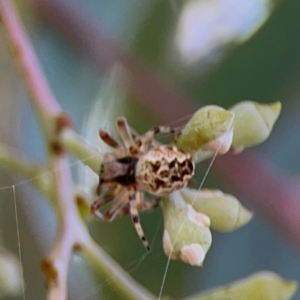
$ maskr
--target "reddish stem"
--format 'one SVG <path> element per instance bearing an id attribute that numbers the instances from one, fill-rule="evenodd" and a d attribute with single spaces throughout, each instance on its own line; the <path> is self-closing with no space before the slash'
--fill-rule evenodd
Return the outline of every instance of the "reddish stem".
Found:
<path id="1" fill-rule="evenodd" d="M 38 60 L 31 44 L 25 33 L 20 20 L 17 14 L 15 14 L 12 2 L 5 0 L 0 0 L 0 14 L 2 23 L 9 38 L 15 60 L 19 68 L 27 89 L 32 99 L 31 103 L 36 111 L 40 121 L 43 122 L 50 115 L 58 113 L 60 109 L 49 87 L 38 62 Z"/>

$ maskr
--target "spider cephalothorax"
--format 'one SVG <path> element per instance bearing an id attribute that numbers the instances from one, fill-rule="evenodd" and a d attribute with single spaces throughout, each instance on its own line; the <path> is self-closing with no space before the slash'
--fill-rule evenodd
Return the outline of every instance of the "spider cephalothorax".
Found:
<path id="1" fill-rule="evenodd" d="M 98 197 L 91 207 L 92 213 L 98 217 L 103 218 L 99 210 L 106 203 L 113 201 L 110 210 L 106 212 L 105 218 L 110 221 L 119 215 L 130 214 L 134 223 L 137 232 L 146 248 L 149 249 L 148 243 L 145 237 L 139 221 L 138 211 L 148 210 L 158 205 L 159 197 L 168 194 L 185 186 L 192 177 L 194 172 L 194 164 L 190 154 L 182 151 L 176 147 L 163 145 L 154 140 L 154 135 L 163 132 L 173 132 L 172 128 L 160 126 L 148 131 L 144 135 L 140 136 L 130 129 L 125 118 L 119 118 L 117 122 L 118 127 L 124 146 L 120 144 L 106 131 L 100 129 L 100 136 L 103 141 L 110 146 L 115 149 L 115 153 L 109 153 L 105 154 L 101 167 L 99 184 L 97 190 Z M 144 191 L 154 196 L 152 200 L 144 201 Z"/>

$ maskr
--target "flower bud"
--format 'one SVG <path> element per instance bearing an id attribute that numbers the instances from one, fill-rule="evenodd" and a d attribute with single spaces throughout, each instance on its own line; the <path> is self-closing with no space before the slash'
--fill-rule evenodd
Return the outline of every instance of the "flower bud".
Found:
<path id="1" fill-rule="evenodd" d="M 230 110 L 235 113 L 234 126 L 232 148 L 235 152 L 240 152 L 245 148 L 254 146 L 259 144 L 263 142 L 267 139 L 270 134 L 275 123 L 280 113 L 281 109 L 281 103 L 277 102 L 270 104 L 261 104 L 251 101 L 243 101 L 233 106 Z"/>
<path id="2" fill-rule="evenodd" d="M 88 194 L 82 191 L 78 191 L 75 195 L 75 200 L 76 206 L 78 210 L 79 214 L 82 219 L 82 220 L 86 220 L 90 215 L 90 202 L 92 202 L 87 200 L 90 198 Z"/>
<path id="3" fill-rule="evenodd" d="M 261 271 L 243 279 L 227 285 L 222 287 L 215 288 L 210 291 L 199 294 L 185 299 L 186 300 L 222 300 L 226 299 L 235 300 L 249 299 L 278 300 L 290 300 L 295 293 L 297 289 L 297 283 L 294 281 L 289 281 L 285 280 L 275 273 L 268 271 Z"/>
<path id="4" fill-rule="evenodd" d="M 192 154 L 192 155 L 196 155 L 199 150 L 214 152 L 218 151 L 219 154 L 227 152 L 231 145 L 232 139 L 233 125 L 234 113 L 217 106 L 211 106 L 206 106 L 198 110 L 193 116 L 183 129 L 181 133 L 176 139 L 175 143 L 179 148 Z"/>
<path id="5" fill-rule="evenodd" d="M 207 189 L 199 191 L 193 189 L 185 188 L 180 191 L 183 198 L 187 203 L 192 205 L 195 210 L 209 216 L 211 223 L 211 227 L 217 230 L 226 232 L 235 230 L 243 226 L 250 221 L 253 215 L 250 211 L 243 207 L 237 199 L 231 195 L 225 194 L 218 190 L 209 190 Z"/>
<path id="6" fill-rule="evenodd" d="M 22 289 L 22 280 L 21 275 L 20 264 L 18 258 L 14 255 L 6 250 L 0 247 L 0 297 L 9 296 L 15 296 L 21 293 Z"/>
<path id="7" fill-rule="evenodd" d="M 179 192 L 175 192 L 164 198 L 162 202 L 163 205 L 164 221 L 165 228 L 163 238 L 163 247 L 166 255 L 172 259 L 180 258 L 185 262 L 191 265 L 202 266 L 206 254 L 211 244 L 212 239 L 210 230 L 209 229 L 210 221 L 207 216 L 194 210 L 190 205 L 184 202 Z"/>

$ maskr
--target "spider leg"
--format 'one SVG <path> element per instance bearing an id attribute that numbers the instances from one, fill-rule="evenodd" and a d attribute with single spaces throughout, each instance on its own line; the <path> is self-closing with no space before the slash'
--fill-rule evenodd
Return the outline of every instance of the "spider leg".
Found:
<path id="1" fill-rule="evenodd" d="M 160 202 L 160 198 L 156 198 L 154 199 L 145 201 L 140 204 L 137 205 L 137 208 L 138 212 L 142 212 L 149 211 L 159 206 Z M 129 205 L 125 205 L 122 210 L 119 212 L 118 216 L 124 216 L 130 214 L 130 207 Z"/>
<path id="2" fill-rule="evenodd" d="M 150 251 L 149 243 L 145 237 L 144 233 L 139 220 L 139 216 L 136 203 L 137 202 L 136 197 L 137 197 L 137 193 L 134 189 L 130 189 L 129 192 L 129 196 L 130 214 L 135 227 L 136 231 L 142 242 L 145 248 L 149 251 Z"/>
<path id="3" fill-rule="evenodd" d="M 138 211 L 141 212 L 152 210 L 154 208 L 158 207 L 160 203 L 160 198 L 158 198 L 160 197 L 156 198 L 146 201 L 142 202 L 139 206 L 138 204 Z"/>
<path id="4" fill-rule="evenodd" d="M 100 195 L 101 193 L 101 189 L 102 185 L 100 183 L 97 188 L 97 194 L 98 196 L 96 200 L 91 204 L 91 208 L 90 209 L 92 214 L 96 217 L 102 220 L 104 220 L 104 216 L 102 214 L 99 210 L 100 208 L 106 204 L 114 199 L 120 190 L 120 187 L 117 185 L 113 186 L 106 194 L 102 195 Z"/>
<path id="5" fill-rule="evenodd" d="M 174 128 L 166 126 L 156 126 L 148 131 L 142 136 L 138 139 L 137 138 L 135 142 L 139 147 L 141 152 L 143 153 L 147 151 L 149 147 L 149 145 L 152 145 L 154 147 L 156 147 L 160 145 L 160 143 L 154 140 L 154 137 L 160 133 L 168 133 L 177 134 Z"/>
<path id="6" fill-rule="evenodd" d="M 135 141 L 140 138 L 140 136 L 134 129 L 129 126 L 130 131 L 133 141 Z"/>
<path id="7" fill-rule="evenodd" d="M 99 182 L 97 187 L 96 188 L 96 195 L 98 196 L 101 194 L 103 186 L 108 184 L 107 181 L 106 183 L 102 177 L 104 172 L 104 167 L 103 167 L 105 163 L 110 162 L 115 160 L 115 156 L 109 153 L 105 153 L 103 160 L 103 162 L 101 165 L 99 175 Z M 118 187 L 117 186 L 116 184 L 111 184 L 110 182 L 110 191 L 114 191 L 113 190 Z"/>
<path id="8" fill-rule="evenodd" d="M 102 206 L 108 202 L 109 201 L 105 201 L 104 197 L 100 196 L 92 203 L 90 210 L 93 215 L 99 219 L 104 220 L 104 216 L 102 214 L 99 210 Z"/>
<path id="9" fill-rule="evenodd" d="M 145 201 L 144 198 L 144 193 L 142 192 L 136 192 L 136 197 L 137 209 L 139 212 L 148 211 L 152 209 L 153 208 L 155 208 L 160 205 L 159 204 L 161 199 L 161 197 L 153 197 L 152 199 Z"/>
<path id="10" fill-rule="evenodd" d="M 144 201 L 144 193 L 140 192 L 136 192 L 136 204 L 138 208 Z"/>
<path id="11" fill-rule="evenodd" d="M 120 135 L 125 146 L 128 150 L 133 144 L 133 138 L 131 134 L 130 128 L 128 124 L 126 119 L 123 117 L 121 117 L 117 119 L 117 123 Z"/>
<path id="12" fill-rule="evenodd" d="M 145 142 L 151 141 L 154 137 L 155 136 L 161 133 L 169 133 L 174 134 L 176 133 L 175 129 L 169 126 L 157 126 L 151 129 L 147 132 L 145 133 L 143 139 L 144 137 Z"/>
<path id="13" fill-rule="evenodd" d="M 136 192 L 136 202 L 137 210 L 140 211 L 139 208 L 142 204 L 144 200 L 144 193 L 138 192 Z M 128 202 L 127 205 L 123 207 L 121 211 L 119 212 L 118 216 L 124 216 L 130 214 L 130 206 Z"/>
<path id="14" fill-rule="evenodd" d="M 99 131 L 99 135 L 100 137 L 103 141 L 104 142 L 111 147 L 116 149 L 121 147 L 121 146 L 117 140 L 116 140 L 105 130 L 100 129 Z"/>
<path id="15" fill-rule="evenodd" d="M 128 197 L 126 193 L 124 193 L 121 189 L 119 193 L 120 197 L 116 197 L 114 203 L 109 211 L 107 211 L 105 215 L 105 219 L 109 221 L 113 221 L 114 220 L 116 216 L 118 216 L 124 207 L 124 206 L 128 205 L 127 198 Z"/>

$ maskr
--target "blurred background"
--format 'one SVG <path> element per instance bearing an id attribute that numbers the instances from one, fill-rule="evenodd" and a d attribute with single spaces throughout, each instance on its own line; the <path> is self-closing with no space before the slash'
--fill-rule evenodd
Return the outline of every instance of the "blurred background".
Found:
<path id="1" fill-rule="evenodd" d="M 90 139 L 101 125 L 114 130 L 114 116 L 125 115 L 132 126 L 140 133 L 157 124 L 178 124 L 189 114 L 203 105 L 214 104 L 227 108 L 239 101 L 249 99 L 266 103 L 281 100 L 283 111 L 269 139 L 262 145 L 243 154 L 259 160 L 261 165 L 274 166 L 272 175 L 286 188 L 286 178 L 299 193 L 300 149 L 299 87 L 300 77 L 300 2 L 296 0 L 129 0 L 31 0 L 26 2 L 16 1 L 51 87 L 64 110 L 73 118 L 76 130 Z M 272 270 L 289 279 L 300 280 L 300 267 L 299 248 L 283 229 L 279 235 L 280 219 L 272 217 L 272 207 L 263 207 L 247 192 L 253 181 L 244 171 L 244 190 L 216 167 L 209 174 L 204 186 L 221 189 L 236 196 L 247 207 L 255 211 L 255 218 L 246 226 L 232 233 L 213 232 L 213 243 L 202 268 L 188 266 L 179 261 L 171 261 L 163 293 L 178 298 L 238 279 L 258 270 Z M 12 184 L 16 184 L 16 197 L 19 218 L 20 235 L 27 299 L 45 299 L 43 276 L 39 267 L 41 258 L 50 252 L 55 232 L 55 219 L 50 206 L 29 184 L 20 184 L 24 180 L 1 170 L 0 199 L 0 226 L 1 244 L 17 254 L 18 249 Z M 141 216 L 144 230 L 152 246 L 152 251 L 144 258 L 144 251 L 128 217 L 118 219 L 112 223 L 89 222 L 91 234 L 106 251 L 137 280 L 154 294 L 158 295 L 167 261 L 162 249 L 163 218 L 159 209 Z M 0 37 L 0 86 L 1 94 L 0 141 L 17 149 L 28 160 L 43 162 L 44 151 L 40 132 L 11 57 L 2 31 Z M 94 276 L 85 262 L 78 254 L 70 266 L 69 299 L 119 299 L 110 284 L 111 279 Z M 82 186 L 82 171 L 74 159 L 69 158 L 78 184 Z M 196 179 L 199 184 L 208 165 L 202 163 L 197 169 Z M 263 190 L 264 197 L 273 197 L 272 190 Z M 273 203 L 283 210 L 288 203 Z M 300 196 L 295 192 L 296 207 L 299 207 Z M 245 167 L 237 163 L 231 172 Z M 114 77 L 116 67 L 121 77 Z M 8 297 L 4 299 L 22 299 L 22 297 Z M 94 109 L 96 100 L 101 104 Z M 91 125 L 92 114 L 96 120 Z M 294 298 L 300 298 L 300 291 Z"/>

